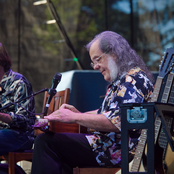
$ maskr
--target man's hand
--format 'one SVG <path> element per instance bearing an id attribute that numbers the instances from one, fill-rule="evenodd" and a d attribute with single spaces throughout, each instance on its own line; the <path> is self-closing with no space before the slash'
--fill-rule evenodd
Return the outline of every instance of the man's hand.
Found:
<path id="1" fill-rule="evenodd" d="M 54 112 L 49 115 L 44 117 L 46 119 L 48 119 L 48 121 L 56 121 L 68 123 L 75 123 L 75 114 L 76 116 L 75 112 L 71 111 L 74 110 L 77 112 L 77 111 L 80 112 L 74 107 L 70 107 L 70 105 L 67 106 L 68 108 L 68 109 L 64 106 L 60 107 L 60 109 Z"/>
<path id="2" fill-rule="evenodd" d="M 11 123 L 12 121 L 12 119 L 10 115 L 6 113 L 1 113 L 0 111 L 0 121 L 2 121 L 6 123 Z"/>
<path id="3" fill-rule="evenodd" d="M 62 108 L 71 110 L 71 111 L 76 113 L 80 113 L 81 112 L 77 110 L 74 106 L 67 104 L 62 104 L 60 108 L 61 109 Z"/>

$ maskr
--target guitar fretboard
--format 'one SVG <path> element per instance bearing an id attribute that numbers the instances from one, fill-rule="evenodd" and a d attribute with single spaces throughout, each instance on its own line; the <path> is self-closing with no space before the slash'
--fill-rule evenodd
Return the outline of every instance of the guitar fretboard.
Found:
<path id="1" fill-rule="evenodd" d="M 168 76 L 168 77 L 165 88 L 163 94 L 161 101 L 163 103 L 165 103 L 174 104 L 174 83 L 173 81 L 174 77 L 174 73 L 170 73 Z M 164 150 L 163 155 L 163 160 L 165 157 L 165 155 L 167 148 L 168 141 L 164 131 L 163 132 L 163 128 L 162 127 L 159 137 L 159 142 L 160 148 L 161 146 Z M 170 129 L 171 127 L 172 122 L 172 118 L 170 117 L 165 116 L 165 120 L 167 125 L 167 128 Z"/>
<path id="2" fill-rule="evenodd" d="M 174 73 L 170 73 L 168 76 L 164 91 L 163 90 L 163 95 L 161 101 L 163 103 L 169 103 L 174 104 L 174 84 L 171 83 L 173 83 Z M 168 99 L 169 97 L 169 101 Z"/>
<path id="3" fill-rule="evenodd" d="M 138 172 L 139 170 L 140 165 L 142 157 L 146 142 L 147 136 L 147 131 L 146 129 L 142 129 L 141 133 L 137 147 L 136 151 L 130 172 Z M 157 101 L 161 87 L 162 82 L 163 78 L 159 77 L 158 77 L 155 84 L 155 88 L 153 92 L 152 99 L 151 97 L 151 102 L 153 102 Z M 160 124 L 161 124 L 160 120 L 157 116 L 157 119 L 155 121 L 155 125 L 159 125 Z M 156 127 L 155 133 L 156 131 L 155 135 L 157 135 L 156 133 L 159 132 L 159 127 L 157 126 Z"/>

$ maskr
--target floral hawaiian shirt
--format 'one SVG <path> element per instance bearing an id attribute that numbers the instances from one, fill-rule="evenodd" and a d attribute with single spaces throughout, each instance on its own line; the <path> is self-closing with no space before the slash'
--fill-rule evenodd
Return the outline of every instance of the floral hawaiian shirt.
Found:
<path id="1" fill-rule="evenodd" d="M 98 114 L 103 114 L 108 119 L 121 131 L 121 113 L 120 104 L 127 103 L 137 103 L 148 102 L 150 98 L 153 91 L 153 85 L 147 76 L 140 68 L 137 67 L 132 69 L 125 75 L 121 79 L 116 81 L 109 85 L 106 95 L 102 104 L 99 110 L 98 109 Z M 100 166 L 106 166 L 121 165 L 121 132 L 105 132 L 97 131 L 92 130 L 94 131 L 90 133 L 92 135 L 86 135 L 90 145 L 95 155 L 96 159 Z M 130 134 L 129 141 L 129 151 L 132 155 L 135 151 L 136 146 L 138 142 L 138 139 L 140 135 L 140 130 L 132 130 Z"/>
<path id="2" fill-rule="evenodd" d="M 33 113 L 35 112 L 34 97 L 30 97 L 29 99 L 25 98 L 29 96 L 33 93 L 32 91 L 32 87 L 31 85 L 25 77 L 18 73 L 12 71 L 12 70 L 8 70 L 10 71 L 6 72 L 3 78 L 0 82 L 0 112 L 10 114 L 13 121 L 9 124 L 0 121 L 0 129 L 13 129 L 25 132 L 28 132 L 34 136 L 32 126 L 34 124 L 35 120 L 35 116 Z M 16 102 L 20 100 L 22 100 L 18 103 Z"/>

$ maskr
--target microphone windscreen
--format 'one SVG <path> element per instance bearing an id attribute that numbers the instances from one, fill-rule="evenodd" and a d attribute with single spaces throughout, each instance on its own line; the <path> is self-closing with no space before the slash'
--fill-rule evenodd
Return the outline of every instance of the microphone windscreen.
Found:
<path id="1" fill-rule="evenodd" d="M 55 74 L 52 81 L 52 87 L 50 88 L 55 89 L 56 88 L 61 79 L 62 75 L 63 74 L 57 73 L 55 73 Z"/>

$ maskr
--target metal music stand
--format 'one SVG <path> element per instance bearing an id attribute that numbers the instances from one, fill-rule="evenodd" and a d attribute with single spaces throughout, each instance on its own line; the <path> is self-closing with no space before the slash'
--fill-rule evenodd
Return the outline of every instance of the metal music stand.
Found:
<path id="1" fill-rule="evenodd" d="M 138 103 L 132 103 L 128 104 L 125 104 L 121 105 L 121 157 L 122 161 L 121 162 L 121 173 L 124 174 L 149 174 L 153 174 L 155 173 L 154 156 L 154 114 L 155 112 L 154 103 L 142 103 L 144 104 Z M 147 171 L 145 172 L 129 172 L 129 167 L 128 154 L 128 138 L 129 136 L 128 131 L 132 129 L 147 129 Z M 139 115 L 139 117 L 136 116 Z"/>
<path id="2" fill-rule="evenodd" d="M 154 117 L 155 112 L 161 120 L 162 125 L 168 141 L 173 152 L 174 150 L 174 141 L 165 121 L 165 115 L 169 117 L 173 117 L 174 115 L 174 105 L 172 104 L 160 103 L 156 102 L 152 102 L 150 103 L 139 103 L 122 104 L 121 107 L 121 129 L 122 127 L 121 136 L 121 143 L 122 141 L 121 150 L 121 158 L 124 159 L 121 164 L 121 168 L 122 174 L 130 174 L 128 173 L 135 174 L 153 174 L 155 173 L 154 152 L 154 121 L 156 117 Z M 128 138 L 129 136 L 128 131 L 131 129 L 147 129 L 147 171 L 145 172 L 129 172 L 128 151 Z"/>

